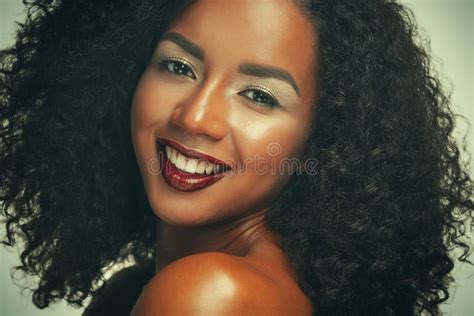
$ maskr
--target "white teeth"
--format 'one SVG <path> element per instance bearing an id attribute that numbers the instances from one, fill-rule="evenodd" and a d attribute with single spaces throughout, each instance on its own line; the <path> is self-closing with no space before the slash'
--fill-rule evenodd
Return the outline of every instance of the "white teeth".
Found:
<path id="1" fill-rule="evenodd" d="M 206 163 L 205 169 L 205 173 L 208 175 L 211 174 L 214 168 L 214 166 L 212 164 Z"/>
<path id="2" fill-rule="evenodd" d="M 178 154 L 178 156 L 175 162 L 174 163 L 176 167 L 180 169 L 184 169 L 186 164 L 186 158 L 183 156 Z M 171 162 L 173 162 L 172 160 Z"/>
<path id="3" fill-rule="evenodd" d="M 209 175 L 214 171 L 215 173 L 219 172 L 221 167 L 217 165 L 201 160 L 187 157 L 181 154 L 176 150 L 168 146 L 165 146 L 167 156 L 171 163 L 181 170 L 190 173 L 206 174 Z"/>
<path id="4" fill-rule="evenodd" d="M 198 163 L 196 170 L 196 173 L 203 174 L 206 168 L 206 162 L 202 161 L 199 161 L 199 165 Z"/>
<path id="5" fill-rule="evenodd" d="M 172 156 L 173 161 L 176 161 L 178 157 L 178 153 L 175 149 L 171 149 L 172 153 L 171 158 Z"/>
<path id="6" fill-rule="evenodd" d="M 199 161 L 200 160 L 194 159 L 188 159 L 188 161 L 184 170 L 189 173 L 195 173 L 197 165 Z"/>

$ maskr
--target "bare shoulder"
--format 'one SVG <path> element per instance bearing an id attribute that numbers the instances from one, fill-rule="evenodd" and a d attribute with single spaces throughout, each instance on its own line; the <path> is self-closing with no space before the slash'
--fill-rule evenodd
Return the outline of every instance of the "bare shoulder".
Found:
<path id="1" fill-rule="evenodd" d="M 285 289 L 243 258 L 216 252 L 209 252 L 189 256 L 178 260 L 169 265 L 153 277 L 144 289 L 132 312 L 131 316 L 201 314 L 206 315 L 244 315 L 248 314 L 271 315 L 277 315 L 302 314 L 301 306 L 288 300 Z"/>

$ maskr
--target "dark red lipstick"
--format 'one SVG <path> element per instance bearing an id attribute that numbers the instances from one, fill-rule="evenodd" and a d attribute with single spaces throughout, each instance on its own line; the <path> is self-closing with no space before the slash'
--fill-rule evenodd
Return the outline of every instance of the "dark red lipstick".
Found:
<path id="1" fill-rule="evenodd" d="M 214 157 L 189 149 L 175 142 L 161 138 L 160 137 L 157 142 L 160 164 L 162 167 L 162 173 L 164 178 L 168 185 L 179 191 L 188 192 L 196 191 L 207 187 L 213 184 L 225 176 L 224 172 L 231 169 L 231 167 L 222 161 Z M 176 150 L 183 155 L 191 158 L 203 160 L 220 166 L 218 173 L 205 174 L 189 173 L 179 169 L 169 160 L 166 154 L 165 146 L 169 146 Z"/>
<path id="2" fill-rule="evenodd" d="M 158 142 L 162 144 L 167 145 L 175 149 L 183 155 L 191 158 L 203 160 L 217 165 L 222 166 L 223 171 L 229 170 L 232 168 L 227 164 L 219 159 L 206 154 L 195 151 L 196 150 L 189 149 L 180 144 L 170 140 L 162 138 L 158 138 Z"/>

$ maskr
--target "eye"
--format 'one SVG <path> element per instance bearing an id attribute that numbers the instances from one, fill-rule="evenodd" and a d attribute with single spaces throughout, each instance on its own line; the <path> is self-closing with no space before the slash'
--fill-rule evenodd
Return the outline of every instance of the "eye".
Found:
<path id="1" fill-rule="evenodd" d="M 279 104 L 275 97 L 273 97 L 270 93 L 265 91 L 260 88 L 251 88 L 238 93 L 238 95 L 244 96 L 245 97 L 249 99 L 254 103 L 272 108 L 279 106 Z"/>
<path id="2" fill-rule="evenodd" d="M 159 68 L 162 70 L 176 75 L 190 77 L 188 78 L 196 79 L 196 75 L 195 75 L 191 66 L 190 66 L 185 62 L 179 60 L 171 59 L 163 59 L 158 62 Z"/>

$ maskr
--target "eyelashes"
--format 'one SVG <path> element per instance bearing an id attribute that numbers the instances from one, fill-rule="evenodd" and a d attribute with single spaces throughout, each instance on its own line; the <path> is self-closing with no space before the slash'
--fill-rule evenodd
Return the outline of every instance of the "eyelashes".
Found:
<path id="1" fill-rule="evenodd" d="M 266 88 L 258 86 L 252 86 L 247 89 L 240 92 L 237 94 L 243 96 L 249 99 L 253 102 L 259 104 L 263 104 L 271 108 L 275 107 L 280 106 L 279 102 L 277 100 Z M 248 93 L 251 92 L 253 93 Z"/>
<path id="2" fill-rule="evenodd" d="M 165 72 L 170 75 L 195 80 L 197 77 L 195 68 L 185 60 L 177 57 L 166 57 L 158 60 L 155 62 L 160 72 Z M 236 94 L 244 97 L 258 106 L 263 106 L 273 108 L 280 106 L 278 100 L 267 88 L 257 85 L 253 85 L 242 91 Z"/>
<path id="3" fill-rule="evenodd" d="M 159 70 L 168 72 L 175 75 L 188 77 L 192 79 L 196 79 L 197 78 L 195 74 L 195 69 L 185 61 L 181 59 L 177 58 L 169 58 L 165 59 L 161 59 L 157 61 L 158 66 Z"/>

